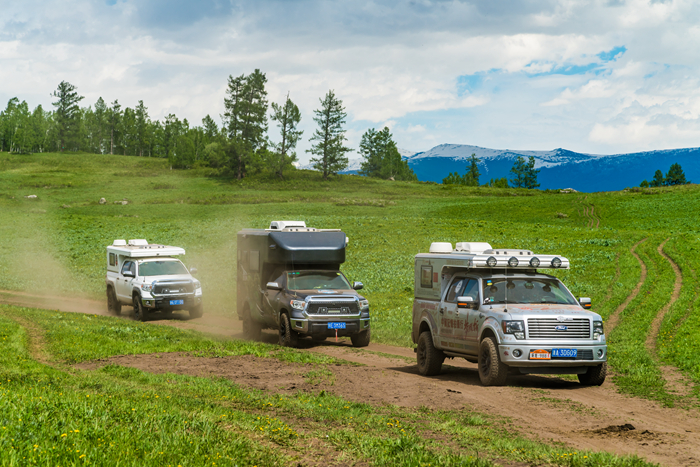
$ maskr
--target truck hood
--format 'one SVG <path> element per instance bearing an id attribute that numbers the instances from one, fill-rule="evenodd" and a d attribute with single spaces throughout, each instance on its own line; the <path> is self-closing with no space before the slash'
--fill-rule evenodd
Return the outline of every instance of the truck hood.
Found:
<path id="1" fill-rule="evenodd" d="M 152 283 L 153 281 L 164 282 L 187 281 L 192 281 L 195 279 L 191 275 L 187 274 L 188 275 L 172 275 L 150 276 L 143 276 L 144 282 L 148 283 Z"/>
<path id="2" fill-rule="evenodd" d="M 518 319 L 519 316 L 536 314 L 541 316 L 542 318 L 549 317 L 565 316 L 573 318 L 588 318 L 593 317 L 593 320 L 603 320 L 599 315 L 589 310 L 584 309 L 577 305 L 545 304 L 510 304 L 506 305 L 500 304 L 498 305 L 484 305 L 487 309 L 492 306 L 494 311 L 502 311 L 506 309 L 513 319 Z"/>
<path id="3" fill-rule="evenodd" d="M 359 297 L 360 299 L 364 299 L 354 290 L 343 290 L 321 289 L 313 289 L 309 290 L 302 290 L 292 291 L 295 295 L 301 299 L 304 299 L 308 297 L 322 298 L 327 299 L 340 298 Z"/>

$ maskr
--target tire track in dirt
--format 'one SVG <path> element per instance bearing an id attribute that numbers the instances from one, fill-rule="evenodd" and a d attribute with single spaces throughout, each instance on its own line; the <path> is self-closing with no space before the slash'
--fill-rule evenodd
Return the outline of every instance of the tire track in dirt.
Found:
<path id="1" fill-rule="evenodd" d="M 583 217 L 587 228 L 599 228 L 601 221 L 600 217 L 595 213 L 595 205 L 586 202 L 587 196 L 577 198 L 577 202 L 575 201 L 577 212 L 579 217 Z M 581 206 L 584 209 L 581 212 Z"/>
<path id="2" fill-rule="evenodd" d="M 45 331 L 39 327 L 34 323 L 22 317 L 5 315 L 19 324 L 24 329 L 27 334 L 28 340 L 28 347 L 27 349 L 33 359 L 40 363 L 50 366 L 55 367 L 59 366 L 50 354 L 46 350 L 47 346 L 45 338 Z"/>
<path id="3" fill-rule="evenodd" d="M 639 293 L 647 277 L 647 268 L 645 264 L 637 254 L 635 251 L 640 244 L 647 240 L 647 238 L 643 238 L 643 239 L 634 244 L 630 251 L 631 254 L 636 258 L 640 265 L 641 270 L 640 279 L 635 287 L 622 304 L 618 306 L 614 312 L 608 318 L 606 322 L 606 333 L 608 333 L 614 329 L 619 322 L 620 314 L 624 311 L 631 301 L 635 299 Z"/>
<path id="4" fill-rule="evenodd" d="M 658 339 L 660 328 L 664 318 L 671 308 L 679 298 L 683 282 L 683 277 L 679 266 L 662 250 L 671 237 L 669 237 L 660 244 L 657 248 L 657 252 L 670 264 L 674 271 L 675 278 L 673 291 L 670 299 L 657 314 L 652 323 L 645 344 L 652 357 L 656 360 L 663 377 L 667 384 L 669 392 L 676 395 L 685 396 L 691 393 L 692 383 L 674 366 L 662 364 L 657 351 Z"/>

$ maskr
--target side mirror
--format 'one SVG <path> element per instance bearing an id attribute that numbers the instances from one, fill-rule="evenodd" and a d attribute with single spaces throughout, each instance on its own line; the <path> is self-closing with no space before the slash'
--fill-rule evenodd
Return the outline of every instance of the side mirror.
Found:
<path id="1" fill-rule="evenodd" d="M 355 290 L 359 290 L 363 288 L 364 287 L 362 282 L 353 282 L 353 284 L 352 288 Z"/>
<path id="2" fill-rule="evenodd" d="M 196 267 L 191 267 L 189 271 L 190 271 L 191 274 L 196 274 L 198 270 L 197 269 Z"/>
<path id="3" fill-rule="evenodd" d="M 463 308 L 473 308 L 474 304 L 476 303 L 473 298 L 474 297 L 465 296 L 461 296 L 457 298 L 458 305 L 458 309 Z"/>
<path id="4" fill-rule="evenodd" d="M 591 299 L 586 297 L 583 297 L 579 298 L 579 300 L 580 305 L 585 309 L 590 309 L 592 305 L 591 300 Z"/>
<path id="5" fill-rule="evenodd" d="M 131 271 L 124 271 L 122 275 L 125 277 L 131 277 L 131 278 L 135 277 L 134 273 Z"/>
<path id="6" fill-rule="evenodd" d="M 266 288 L 272 290 L 281 290 L 282 288 L 279 283 L 275 282 L 269 282 L 266 284 Z"/>

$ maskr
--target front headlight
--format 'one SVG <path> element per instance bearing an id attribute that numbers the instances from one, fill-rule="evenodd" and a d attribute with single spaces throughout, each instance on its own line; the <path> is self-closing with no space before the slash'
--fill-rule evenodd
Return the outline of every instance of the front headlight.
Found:
<path id="1" fill-rule="evenodd" d="M 197 280 L 195 280 L 193 282 L 194 284 L 194 288 L 197 289 L 201 289 L 201 282 Z"/>
<path id="2" fill-rule="evenodd" d="M 147 292 L 151 292 L 153 289 L 154 285 L 153 283 L 151 284 L 142 284 L 141 287 L 142 290 Z"/>
<path id="3" fill-rule="evenodd" d="M 290 300 L 290 304 L 292 308 L 299 310 L 304 310 L 305 306 L 305 301 L 299 300 Z"/>
<path id="4" fill-rule="evenodd" d="M 524 321 L 519 320 L 517 321 L 513 321 L 503 320 L 502 323 L 503 332 L 506 334 L 512 334 L 518 339 L 525 339 L 525 334 Z"/>
<path id="5" fill-rule="evenodd" d="M 593 321 L 593 337 L 594 339 L 598 339 L 601 335 L 604 335 L 604 331 L 603 322 L 601 321 Z"/>
<path id="6" fill-rule="evenodd" d="M 368 300 L 364 299 L 366 300 L 360 300 L 359 302 L 361 310 L 369 307 L 369 303 Z"/>

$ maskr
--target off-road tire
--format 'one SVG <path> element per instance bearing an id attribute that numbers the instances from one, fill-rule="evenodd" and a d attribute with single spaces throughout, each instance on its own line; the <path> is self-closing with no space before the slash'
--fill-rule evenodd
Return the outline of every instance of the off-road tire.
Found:
<path id="1" fill-rule="evenodd" d="M 314 342 L 323 342 L 327 340 L 327 336 L 323 335 L 312 335 L 311 337 Z"/>
<path id="2" fill-rule="evenodd" d="M 292 329 L 291 324 L 289 317 L 287 313 L 283 313 L 280 315 L 279 338 L 279 345 L 287 347 L 298 347 L 298 333 Z"/>
<path id="3" fill-rule="evenodd" d="M 244 311 L 243 320 L 243 333 L 246 338 L 251 340 L 258 341 L 261 339 L 261 332 L 262 328 L 260 324 L 252 319 L 250 311 L 247 307 Z"/>
<path id="4" fill-rule="evenodd" d="M 578 374 L 578 379 L 582 385 L 591 386 L 599 386 L 603 384 L 606 378 L 607 372 L 607 362 L 605 362 L 600 365 L 589 367 L 586 372 L 582 374 Z"/>
<path id="5" fill-rule="evenodd" d="M 188 310 L 190 319 L 200 318 L 203 314 L 203 304 L 200 303 L 200 304 Z"/>
<path id="6" fill-rule="evenodd" d="M 148 310 L 143 306 L 140 295 L 135 294 L 133 297 L 134 319 L 142 322 L 148 320 Z"/>
<path id="7" fill-rule="evenodd" d="M 433 376 L 439 374 L 445 358 L 444 352 L 435 348 L 430 331 L 424 331 L 419 335 L 417 350 L 417 364 L 419 373 L 424 376 Z"/>
<path id="8" fill-rule="evenodd" d="M 108 313 L 119 316 L 121 313 L 121 304 L 118 300 L 114 290 L 112 286 L 106 288 L 107 302 Z"/>
<path id="9" fill-rule="evenodd" d="M 351 336 L 351 340 L 353 347 L 367 347 L 370 343 L 371 335 L 369 329 L 358 334 Z"/>
<path id="10" fill-rule="evenodd" d="M 486 337 L 481 341 L 478 358 L 478 369 L 481 382 L 484 386 L 501 386 L 505 384 L 508 373 L 508 366 L 502 363 L 498 351 L 498 347 L 492 337 Z"/>

